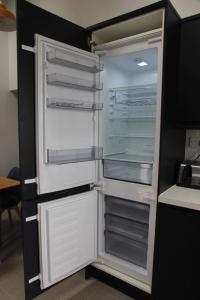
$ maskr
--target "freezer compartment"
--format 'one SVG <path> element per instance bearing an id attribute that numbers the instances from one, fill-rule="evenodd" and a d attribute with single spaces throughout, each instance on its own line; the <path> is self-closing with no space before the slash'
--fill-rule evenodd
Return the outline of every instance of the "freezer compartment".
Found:
<path id="1" fill-rule="evenodd" d="M 107 178 L 125 181 L 138 183 L 150 185 L 152 184 L 152 178 L 153 164 L 151 163 L 146 163 L 134 162 L 118 160 L 104 159 L 104 177 Z"/>
<path id="2" fill-rule="evenodd" d="M 101 103 L 95 103 L 87 101 L 79 100 L 74 100 L 59 98 L 47 98 L 47 107 L 49 108 L 64 109 L 83 110 L 93 111 L 94 110 L 102 110 L 103 108 L 103 104 Z"/>
<path id="3" fill-rule="evenodd" d="M 47 60 L 51 63 L 52 63 L 68 67 L 75 69 L 93 73 L 99 72 L 103 70 L 103 65 L 98 63 L 95 59 L 91 59 L 91 57 L 87 57 L 79 54 L 75 52 L 67 51 L 68 50 L 62 51 L 57 49 L 53 49 L 47 53 Z"/>
<path id="4" fill-rule="evenodd" d="M 100 147 L 90 147 L 92 148 L 76 149 L 56 150 L 48 149 L 47 152 L 47 163 L 52 164 L 63 164 L 81 162 L 85 161 L 98 160 L 102 159 L 103 151 L 104 150 Z"/>
<path id="5" fill-rule="evenodd" d="M 47 83 L 53 85 L 66 87 L 70 88 L 83 90 L 90 91 L 95 92 L 93 91 L 101 90 L 103 89 L 103 85 L 99 83 L 97 83 L 93 81 L 87 80 L 80 78 L 73 77 L 63 74 L 56 73 L 52 73 L 47 75 Z"/>
<path id="6" fill-rule="evenodd" d="M 106 195 L 105 198 L 105 213 L 108 214 L 121 217 L 138 222 L 146 224 L 149 224 L 149 215 L 150 207 L 148 204 L 140 203 L 133 201 L 127 200 L 120 198 L 115 197 Z"/>
<path id="7" fill-rule="evenodd" d="M 141 267 L 146 268 L 147 264 L 147 244 L 138 242 L 125 237 L 118 234 L 107 231 L 105 233 L 105 249 L 106 253 L 107 253 L 120 258 L 124 260 L 132 263 Z"/>
<path id="8" fill-rule="evenodd" d="M 143 223 L 139 223 L 122 217 L 114 216 L 106 213 L 105 218 L 105 227 L 106 231 L 113 232 L 134 240 L 139 242 L 146 243 L 147 245 L 148 239 L 148 225 Z"/>

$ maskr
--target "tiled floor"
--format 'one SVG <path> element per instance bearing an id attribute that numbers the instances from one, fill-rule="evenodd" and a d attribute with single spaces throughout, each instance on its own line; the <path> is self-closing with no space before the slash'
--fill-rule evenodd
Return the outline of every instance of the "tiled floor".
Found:
<path id="1" fill-rule="evenodd" d="M 86 280 L 84 278 L 84 272 L 82 271 L 75 275 L 65 280 L 36 298 L 36 300 L 101 300 L 127 300 L 132 299 L 112 288 L 94 279 Z M 21 247 L 21 243 L 19 239 L 12 243 L 12 246 L 10 250 L 14 250 L 13 254 L 8 251 L 9 256 L 6 259 L 0 266 L 0 300 L 24 300 L 23 272 L 23 264 Z"/>

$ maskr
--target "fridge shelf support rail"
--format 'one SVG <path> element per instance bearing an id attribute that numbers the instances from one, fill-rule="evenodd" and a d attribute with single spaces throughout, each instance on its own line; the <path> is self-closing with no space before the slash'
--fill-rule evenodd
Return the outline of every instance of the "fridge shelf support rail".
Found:
<path id="1" fill-rule="evenodd" d="M 102 159 L 103 155 L 103 148 L 94 146 L 94 147 L 78 149 L 70 149 L 60 150 L 48 149 L 47 152 L 47 163 L 50 164 L 61 164 L 74 163 L 88 161 L 98 160 Z"/>
<path id="2" fill-rule="evenodd" d="M 86 111 L 102 110 L 103 108 L 103 103 L 96 103 L 79 100 L 74 100 L 59 98 L 47 98 L 47 107 L 50 108 L 68 109 L 79 110 L 88 110 Z"/>
<path id="3" fill-rule="evenodd" d="M 51 63 L 60 65 L 79 70 L 85 71 L 86 72 L 95 73 L 103 71 L 103 64 L 98 63 L 96 60 L 90 58 L 84 57 L 84 58 L 76 53 L 73 53 L 56 49 L 53 49 L 47 53 L 47 61 Z"/>

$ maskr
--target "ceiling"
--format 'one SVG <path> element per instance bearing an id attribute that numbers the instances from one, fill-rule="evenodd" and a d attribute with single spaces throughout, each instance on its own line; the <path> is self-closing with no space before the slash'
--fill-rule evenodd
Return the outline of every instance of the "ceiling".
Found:
<path id="1" fill-rule="evenodd" d="M 30 2 L 47 10 L 68 20 L 80 25 L 80 26 L 87 27 L 106 20 L 117 16 L 137 9 L 151 4 L 161 0 L 95 0 L 56 0 L 58 1 L 50 0 L 27 0 Z M 200 13 L 200 0 L 171 0 L 172 3 L 181 17 L 183 18 Z"/>

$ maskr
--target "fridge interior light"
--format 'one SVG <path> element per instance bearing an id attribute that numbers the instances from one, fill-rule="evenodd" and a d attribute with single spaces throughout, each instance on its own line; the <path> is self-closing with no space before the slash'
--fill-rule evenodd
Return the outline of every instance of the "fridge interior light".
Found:
<path id="1" fill-rule="evenodd" d="M 149 64 L 144 60 L 140 59 L 136 59 L 135 61 L 137 65 L 141 67 L 146 66 Z"/>

